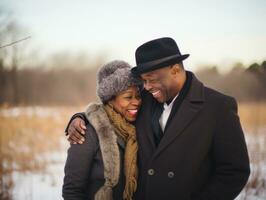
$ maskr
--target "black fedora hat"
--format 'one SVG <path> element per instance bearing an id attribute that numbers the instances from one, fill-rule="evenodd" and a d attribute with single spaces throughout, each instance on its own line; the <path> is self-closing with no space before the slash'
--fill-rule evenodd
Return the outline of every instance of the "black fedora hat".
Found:
<path id="1" fill-rule="evenodd" d="M 174 39 L 167 37 L 163 37 L 165 38 L 161 38 L 150 41 L 145 43 L 136 49 L 135 56 L 137 66 L 132 68 L 131 70 L 132 74 L 137 75 L 137 76 L 141 74 L 155 70 L 164 67 L 181 62 L 189 56 L 189 54 L 187 54 L 181 55 L 181 54 L 178 47 Z"/>

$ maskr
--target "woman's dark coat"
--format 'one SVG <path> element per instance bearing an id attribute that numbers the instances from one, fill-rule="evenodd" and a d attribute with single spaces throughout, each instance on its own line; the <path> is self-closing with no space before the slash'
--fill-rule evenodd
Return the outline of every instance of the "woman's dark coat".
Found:
<path id="1" fill-rule="evenodd" d="M 105 183 L 104 174 L 104 169 L 102 153 L 99 143 L 99 133 L 96 133 L 95 129 L 89 122 L 86 125 L 85 141 L 83 145 L 77 144 L 72 144 L 68 150 L 68 155 L 67 160 L 65 166 L 65 174 L 63 186 L 63 198 L 66 200 L 93 200 L 96 193 L 101 187 Z M 119 137 L 115 136 L 117 139 L 117 145 L 119 150 L 120 158 L 117 163 L 120 165 L 120 174 L 118 183 L 113 189 L 113 200 L 121 200 L 123 195 L 124 187 L 125 183 L 125 179 L 123 171 L 123 165 L 124 151 L 125 145 L 123 140 Z M 106 124 L 98 125 L 104 127 L 98 129 L 106 132 Z M 101 120 L 101 123 L 105 123 L 104 122 L 109 119 Z M 111 132 L 107 134 L 113 134 Z M 113 144 L 110 142 L 111 146 Z"/>

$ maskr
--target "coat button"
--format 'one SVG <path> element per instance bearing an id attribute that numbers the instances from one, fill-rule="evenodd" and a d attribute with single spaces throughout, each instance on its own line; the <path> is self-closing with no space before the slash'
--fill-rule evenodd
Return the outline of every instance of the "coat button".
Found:
<path id="1" fill-rule="evenodd" d="M 168 173 L 168 177 L 171 178 L 175 177 L 174 176 L 174 172 L 170 171 Z"/>
<path id="2" fill-rule="evenodd" d="M 151 176 L 155 174 L 155 173 L 154 169 L 149 169 L 148 171 L 148 175 L 152 175 Z"/>

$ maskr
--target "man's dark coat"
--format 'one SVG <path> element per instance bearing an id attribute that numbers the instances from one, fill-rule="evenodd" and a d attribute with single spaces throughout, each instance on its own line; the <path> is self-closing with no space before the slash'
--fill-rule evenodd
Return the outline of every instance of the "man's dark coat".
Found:
<path id="1" fill-rule="evenodd" d="M 231 97 L 224 95 L 206 87 L 193 75 L 191 85 L 188 93 L 176 113 L 171 113 L 170 117 L 171 119 L 157 148 L 154 142 L 154 136 L 151 126 L 151 115 L 156 100 L 145 91 L 143 95 L 143 105 L 137 119 L 136 124 L 138 136 L 139 150 L 138 164 L 139 168 L 139 178 L 136 199 L 141 200 L 188 200 L 192 199 L 203 200 L 230 200 L 235 198 L 246 184 L 250 172 L 248 155 L 245 140 L 237 112 L 237 105 L 235 100 Z"/>

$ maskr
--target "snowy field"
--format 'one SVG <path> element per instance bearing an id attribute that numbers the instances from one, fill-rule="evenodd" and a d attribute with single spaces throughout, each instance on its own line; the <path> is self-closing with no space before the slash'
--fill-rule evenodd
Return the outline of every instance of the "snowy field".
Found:
<path id="1" fill-rule="evenodd" d="M 0 143 L 1 145 L 0 158 L 3 168 L 1 176 L 2 180 L 0 191 L 4 197 L 8 197 L 15 200 L 35 200 L 62 199 L 61 194 L 64 173 L 63 171 L 68 143 L 64 135 L 64 128 L 70 115 L 76 111 L 82 110 L 84 108 L 66 108 L 36 107 L 25 107 L 23 108 L 4 108 L 0 109 Z M 242 124 L 247 142 L 251 163 L 251 176 L 246 186 L 236 200 L 266 200 L 266 121 L 265 126 L 260 124 L 260 127 L 251 128 L 247 124 Z"/>

